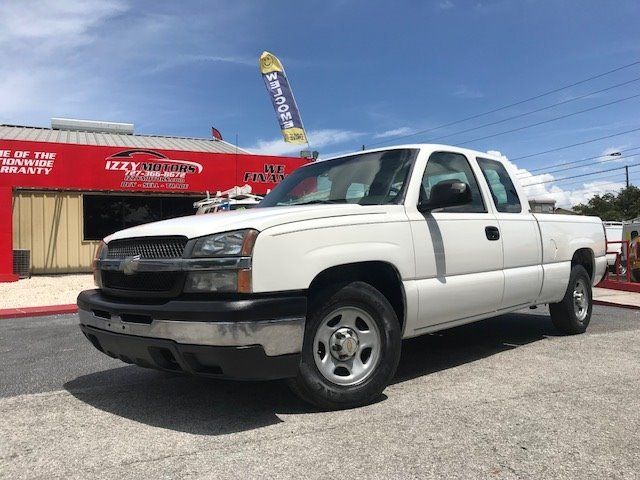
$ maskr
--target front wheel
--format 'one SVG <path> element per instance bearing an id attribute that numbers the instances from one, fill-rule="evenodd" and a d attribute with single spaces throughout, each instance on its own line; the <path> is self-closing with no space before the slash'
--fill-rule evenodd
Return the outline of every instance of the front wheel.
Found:
<path id="1" fill-rule="evenodd" d="M 332 409 L 349 408 L 366 404 L 376 399 L 388 384 L 395 373 L 400 358 L 401 342 L 400 324 L 394 310 L 385 296 L 369 284 L 362 282 L 353 282 L 327 292 L 315 301 L 307 318 L 301 364 L 296 378 L 290 380 L 290 387 L 301 398 L 322 408 Z"/>
<path id="2" fill-rule="evenodd" d="M 552 320 L 557 329 L 566 334 L 579 334 L 585 332 L 590 321 L 593 303 L 591 280 L 587 272 L 583 266 L 576 265 L 572 267 L 568 286 L 564 297 L 561 302 L 549 305 Z"/>

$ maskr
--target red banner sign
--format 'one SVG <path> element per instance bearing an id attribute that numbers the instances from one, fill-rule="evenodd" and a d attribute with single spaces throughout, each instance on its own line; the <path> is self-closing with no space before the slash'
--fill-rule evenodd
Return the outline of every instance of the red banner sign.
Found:
<path id="1" fill-rule="evenodd" d="M 273 187 L 296 168 L 306 163 L 306 159 L 285 157 L 162 150 L 141 148 L 97 146 L 11 140 L 0 140 L 0 186 L 52 189 L 169 192 L 198 192 L 226 190 L 234 186 L 251 185 L 253 193 L 262 194 Z"/>

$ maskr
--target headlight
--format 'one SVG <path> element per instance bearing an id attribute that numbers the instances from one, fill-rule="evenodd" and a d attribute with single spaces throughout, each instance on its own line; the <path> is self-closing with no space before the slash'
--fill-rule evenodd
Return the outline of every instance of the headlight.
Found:
<path id="1" fill-rule="evenodd" d="M 101 241 L 96 250 L 93 261 L 92 266 L 94 282 L 97 287 L 100 288 L 102 287 L 101 274 L 97 264 L 99 260 L 106 257 L 107 253 L 107 246 L 105 242 Z"/>
<path id="2" fill-rule="evenodd" d="M 258 232 L 255 230 L 248 229 L 211 235 L 198 239 L 193 249 L 191 257 L 213 257 L 236 256 L 250 256 L 252 252 Z"/>
<path id="3" fill-rule="evenodd" d="M 186 279 L 184 291 L 189 293 L 208 292 L 229 292 L 250 293 L 252 289 L 252 281 L 251 268 L 215 269 L 189 272 Z M 248 257 L 252 255 L 255 242 L 259 232 L 252 229 L 245 229 L 211 235 L 197 239 L 190 256 L 194 258 L 239 257 Z"/>

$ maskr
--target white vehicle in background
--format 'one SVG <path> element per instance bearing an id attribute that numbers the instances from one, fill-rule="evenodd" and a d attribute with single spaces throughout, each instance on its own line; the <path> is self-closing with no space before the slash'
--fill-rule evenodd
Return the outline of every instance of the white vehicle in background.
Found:
<path id="1" fill-rule="evenodd" d="M 619 254 L 613 253 L 607 254 L 607 264 L 609 272 L 616 273 L 615 271 L 616 259 L 620 256 L 618 271 L 620 275 L 626 275 L 626 258 L 624 258 L 624 251 L 621 243 L 614 243 L 607 246 L 607 250 L 610 252 L 616 252 Z M 617 241 L 623 241 L 623 222 L 605 221 L 603 223 L 606 233 L 606 238 L 608 242 Z"/>
<path id="2" fill-rule="evenodd" d="M 300 397 L 324 408 L 345 408 L 365 404 L 377 398 L 393 378 L 400 358 L 402 340 L 540 304 L 549 304 L 553 324 L 565 335 L 585 332 L 592 312 L 592 286 L 601 281 L 607 266 L 604 226 L 598 217 L 531 213 L 526 196 L 501 159 L 489 154 L 445 145 L 417 144 L 365 151 L 302 166 L 284 179 L 255 209 L 179 218 L 133 227 L 105 238 L 95 259 L 95 277 L 98 289 L 85 291 L 78 296 L 80 327 L 90 342 L 104 354 L 143 366 L 204 376 L 249 379 L 286 379 Z"/>
<path id="3" fill-rule="evenodd" d="M 197 215 L 209 213 L 217 213 L 223 211 L 229 211 L 253 208 L 258 205 L 263 198 L 262 196 L 252 194 L 252 189 L 250 185 L 245 185 L 242 187 L 234 187 L 226 191 L 218 191 L 215 196 L 211 197 L 207 191 L 207 198 L 193 203 Z"/>

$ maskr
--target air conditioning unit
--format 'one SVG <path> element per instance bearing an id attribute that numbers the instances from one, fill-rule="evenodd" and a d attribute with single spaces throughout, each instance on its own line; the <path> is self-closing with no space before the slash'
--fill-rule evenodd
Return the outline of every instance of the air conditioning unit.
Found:
<path id="1" fill-rule="evenodd" d="M 30 278 L 30 250 L 22 250 L 13 250 L 13 273 L 21 278 Z"/>

